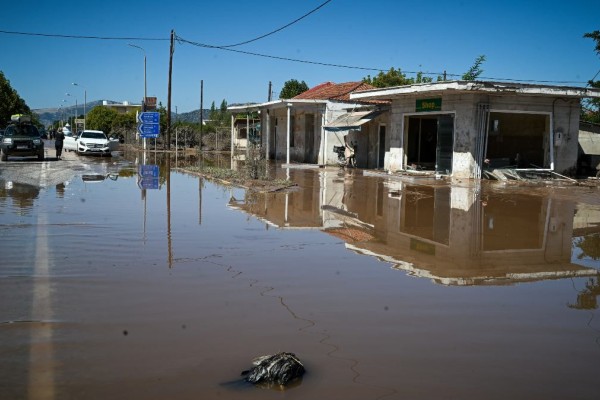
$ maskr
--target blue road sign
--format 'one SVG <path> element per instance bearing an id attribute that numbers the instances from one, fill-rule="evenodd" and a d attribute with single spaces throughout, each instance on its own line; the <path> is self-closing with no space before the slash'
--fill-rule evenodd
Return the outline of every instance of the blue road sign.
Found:
<path id="1" fill-rule="evenodd" d="M 139 178 L 138 181 L 138 185 L 140 189 L 159 189 L 159 178 L 145 177 L 143 178 Z"/>
<path id="2" fill-rule="evenodd" d="M 140 189 L 159 189 L 159 165 L 138 165 L 138 185 Z"/>
<path id="3" fill-rule="evenodd" d="M 139 165 L 138 168 L 138 174 L 140 177 L 147 178 L 147 177 L 152 178 L 158 178 L 159 176 L 159 169 L 158 165 Z"/>
<path id="4" fill-rule="evenodd" d="M 142 112 L 138 114 L 138 122 L 142 124 L 158 124 L 160 121 L 160 114 L 157 112 Z"/>
<path id="5" fill-rule="evenodd" d="M 155 138 L 159 136 L 160 126 L 159 124 L 138 124 L 138 132 L 142 138 Z"/>

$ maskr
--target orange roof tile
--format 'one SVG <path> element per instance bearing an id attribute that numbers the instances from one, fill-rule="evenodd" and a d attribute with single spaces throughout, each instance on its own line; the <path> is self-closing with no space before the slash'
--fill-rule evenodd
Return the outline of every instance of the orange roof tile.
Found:
<path id="1" fill-rule="evenodd" d="M 350 101 L 350 93 L 360 90 L 376 89 L 371 85 L 360 81 L 358 82 L 349 82 L 337 84 L 332 82 L 325 82 L 314 87 L 294 97 L 293 99 L 322 100 L 327 100 Z M 364 101 L 359 101 L 351 100 L 354 102 L 366 102 Z M 367 101 L 367 103 L 373 103 L 373 101 Z"/>

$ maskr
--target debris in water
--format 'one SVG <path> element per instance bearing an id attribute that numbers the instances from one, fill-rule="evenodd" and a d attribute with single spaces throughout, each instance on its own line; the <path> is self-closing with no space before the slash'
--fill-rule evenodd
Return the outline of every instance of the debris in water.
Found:
<path id="1" fill-rule="evenodd" d="M 304 366 L 299 360 L 294 353 L 281 352 L 274 355 L 266 355 L 255 358 L 252 362 L 254 366 L 249 370 L 242 372 L 242 375 L 246 375 L 244 379 L 248 382 L 253 383 L 276 383 L 280 385 L 285 385 L 294 380 L 302 376 L 305 372 Z"/>

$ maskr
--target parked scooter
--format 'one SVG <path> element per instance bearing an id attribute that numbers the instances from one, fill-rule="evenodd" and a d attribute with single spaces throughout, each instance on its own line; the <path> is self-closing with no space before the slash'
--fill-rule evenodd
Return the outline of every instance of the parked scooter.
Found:
<path id="1" fill-rule="evenodd" d="M 347 148 L 344 146 L 333 146 L 333 152 L 337 153 L 338 157 L 337 161 L 339 166 L 344 167 L 356 167 L 355 150 L 349 147 Z M 345 156 L 350 153 L 349 157 Z"/>
<path id="2" fill-rule="evenodd" d="M 333 151 L 338 154 L 337 162 L 340 167 L 346 166 L 347 162 L 345 155 L 345 150 L 344 146 L 333 146 Z"/>

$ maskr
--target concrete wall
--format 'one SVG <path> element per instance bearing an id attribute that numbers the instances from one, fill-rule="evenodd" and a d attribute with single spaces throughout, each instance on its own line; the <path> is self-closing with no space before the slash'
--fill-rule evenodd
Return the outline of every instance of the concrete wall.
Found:
<path id="1" fill-rule="evenodd" d="M 322 126 L 344 114 L 353 105 L 345 103 L 329 102 L 325 105 L 321 103 L 296 105 L 291 107 L 290 114 L 293 120 L 293 126 L 291 130 L 294 136 L 293 147 L 290 147 L 290 162 L 321 164 L 324 158 L 326 164 L 337 164 L 337 155 L 333 150 L 333 145 L 343 145 L 343 138 L 347 131 L 336 132 L 324 131 Z M 287 108 L 270 109 L 271 130 L 270 134 L 273 138 L 271 144 L 270 155 L 281 161 L 286 161 L 287 143 Z M 306 139 L 310 140 L 311 135 L 306 133 L 307 118 L 312 118 L 312 124 L 313 128 L 312 143 L 307 143 Z M 261 117 L 264 128 L 261 130 L 264 138 L 266 134 L 266 111 L 263 111 Z"/>
<path id="2" fill-rule="evenodd" d="M 548 128 L 544 140 L 548 160 L 551 152 L 554 160 L 554 171 L 561 173 L 570 173 L 576 168 L 580 105 L 578 99 L 567 99 L 545 96 L 526 96 L 513 93 L 483 94 L 475 93 L 457 94 L 449 93 L 435 94 L 408 95 L 393 101 L 391 109 L 389 132 L 390 136 L 390 146 L 386 156 L 385 168 L 393 172 L 405 168 L 404 149 L 407 138 L 405 123 L 407 116 L 445 114 L 450 113 L 454 115 L 454 150 L 451 175 L 455 178 L 473 178 L 480 160 L 476 160 L 477 142 L 478 138 L 477 109 L 478 104 L 488 104 L 491 112 L 540 113 L 548 116 Z M 417 98 L 438 98 L 442 98 L 442 111 L 419 113 L 414 112 Z M 553 135 L 552 140 L 559 136 L 559 140 L 551 147 L 550 135 Z"/>

